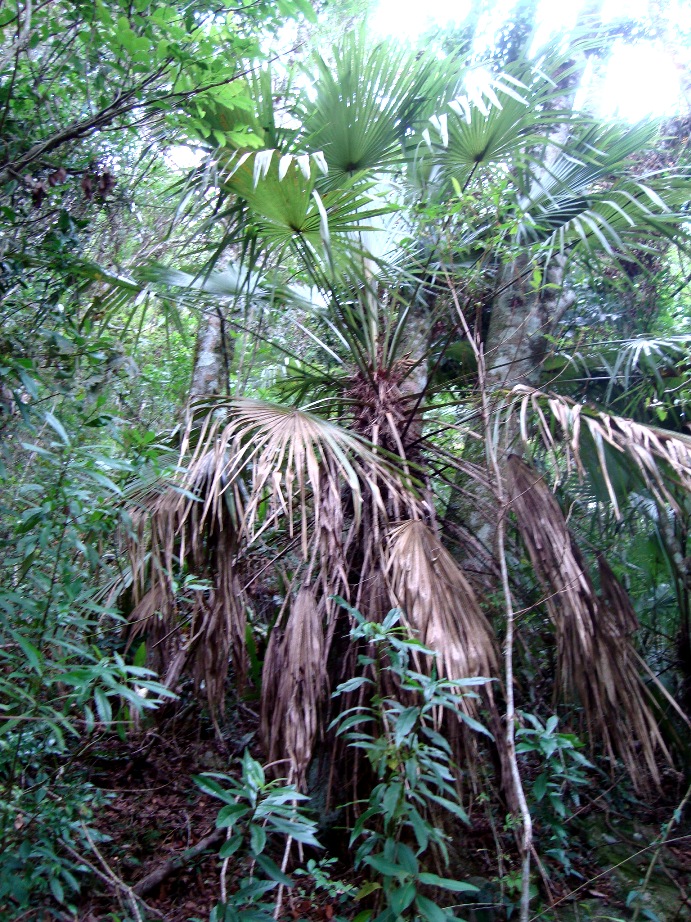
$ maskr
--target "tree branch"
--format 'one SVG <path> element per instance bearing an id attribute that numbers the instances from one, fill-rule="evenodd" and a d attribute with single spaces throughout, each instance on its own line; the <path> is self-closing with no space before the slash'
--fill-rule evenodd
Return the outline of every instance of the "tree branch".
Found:
<path id="1" fill-rule="evenodd" d="M 193 847 L 188 849 L 181 854 L 161 864 L 135 885 L 132 889 L 135 894 L 140 897 L 146 896 L 171 875 L 208 849 L 222 841 L 225 835 L 225 829 L 217 829 L 202 839 Z"/>

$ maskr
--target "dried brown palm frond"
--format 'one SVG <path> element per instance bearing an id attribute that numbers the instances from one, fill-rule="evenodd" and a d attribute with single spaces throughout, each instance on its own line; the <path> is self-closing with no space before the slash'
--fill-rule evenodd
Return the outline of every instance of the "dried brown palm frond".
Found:
<path id="1" fill-rule="evenodd" d="M 245 615 L 241 588 L 236 572 L 238 542 L 236 497 L 226 496 L 212 519 L 204 519 L 204 507 L 212 473 L 208 461 L 197 464 L 195 479 L 189 479 L 187 495 L 175 484 L 164 485 L 141 496 L 132 515 L 134 527 L 129 546 L 135 606 L 130 616 L 130 642 L 140 635 L 146 635 L 151 664 L 161 673 L 167 686 L 174 688 L 183 670 L 191 673 L 198 691 L 203 688 L 214 723 L 223 710 L 224 686 L 231 654 L 238 686 L 242 687 L 245 680 Z M 185 571 L 207 581 L 205 588 L 192 588 L 177 596 L 174 575 Z"/>
<path id="2" fill-rule="evenodd" d="M 651 699 L 639 675 L 636 656 L 629 637 L 636 625 L 635 616 L 623 589 L 605 563 L 600 564 L 603 577 L 602 599 L 598 596 L 581 554 L 569 532 L 564 516 L 554 496 L 540 475 L 514 454 L 507 459 L 507 471 L 511 495 L 511 506 L 536 573 L 545 591 L 547 609 L 556 629 L 559 681 L 566 693 L 579 699 L 583 707 L 589 730 L 601 739 L 610 760 L 622 759 L 636 788 L 644 788 L 649 777 L 659 784 L 656 752 L 668 755 L 650 706 Z"/>
<path id="3" fill-rule="evenodd" d="M 301 539 L 303 557 L 311 573 L 317 560 L 324 598 L 347 589 L 343 525 L 349 518 L 356 529 L 360 525 L 364 494 L 368 505 L 384 510 L 382 491 L 400 496 L 404 505 L 409 498 L 390 465 L 380 459 L 364 440 L 315 415 L 241 397 L 214 406 L 200 422 L 190 419 L 181 447 L 179 479 L 169 487 L 151 491 L 139 502 L 131 550 L 136 606 L 132 619 L 154 644 L 155 664 L 174 681 L 183 669 L 191 671 L 199 687 L 203 684 L 214 714 L 220 711 L 228 654 L 232 652 L 238 684 L 243 684 L 245 667 L 245 627 L 244 606 L 236 574 L 239 544 L 256 538 L 282 518 L 291 537 L 296 529 Z M 173 588 L 173 575 L 186 567 L 190 573 L 210 580 L 211 592 L 194 591 L 181 608 Z M 335 623 L 330 618 L 328 643 Z M 335 606 L 325 602 L 332 614 Z"/>
<path id="4" fill-rule="evenodd" d="M 322 730 L 321 710 L 328 691 L 326 668 L 325 641 L 323 626 L 323 605 L 319 605 L 313 588 L 302 587 L 290 607 L 285 625 L 277 623 L 272 632 L 265 657 L 262 675 L 261 733 L 270 763 L 288 758 L 290 764 L 289 779 L 301 787 L 305 785 L 307 769 L 316 743 Z"/>
<path id="5" fill-rule="evenodd" d="M 511 391 L 515 398 L 510 407 L 510 415 L 517 409 L 519 414 L 521 435 L 526 444 L 529 439 L 527 418 L 530 412 L 536 422 L 540 436 L 548 449 L 557 457 L 557 446 L 544 412 L 546 407 L 562 430 L 564 440 L 560 446 L 565 452 L 567 471 L 574 465 L 581 475 L 584 471 L 582 456 L 582 438 L 585 431 L 592 439 L 605 483 L 616 514 L 620 518 L 618 499 L 608 471 L 605 445 L 630 458 L 647 486 L 659 502 L 677 508 L 677 500 L 667 484 L 667 480 L 676 480 L 686 491 L 691 491 L 691 437 L 675 433 L 595 410 L 560 395 L 549 394 L 521 385 Z"/>
<path id="6" fill-rule="evenodd" d="M 492 630 L 479 605 L 472 589 L 451 555 L 443 546 L 430 527 L 420 520 L 411 520 L 396 526 L 390 536 L 387 554 L 387 572 L 394 601 L 403 610 L 405 620 L 423 644 L 438 653 L 437 666 L 441 675 L 453 680 L 480 677 L 490 678 L 498 674 L 498 658 Z M 474 711 L 473 698 L 462 698 L 462 706 L 467 714 Z"/>
<path id="7" fill-rule="evenodd" d="M 202 516 L 217 515 L 221 496 L 246 472 L 249 480 L 249 498 L 246 505 L 243 527 L 250 540 L 282 518 L 286 519 L 291 536 L 298 520 L 304 559 L 310 556 L 314 539 L 319 540 L 322 511 L 329 505 L 322 502 L 322 490 L 326 488 L 332 501 L 336 498 L 331 484 L 338 482 L 347 492 L 349 507 L 356 525 L 360 522 L 364 495 L 383 509 L 382 490 L 407 495 L 391 465 L 378 456 L 365 440 L 333 423 L 305 411 L 245 398 L 233 398 L 220 406 L 228 414 L 226 423 L 219 416 L 218 404 L 204 422 L 182 486 L 191 490 L 197 467 L 205 458 L 213 471 Z M 192 429 L 188 428 L 182 447 L 183 458 L 189 449 Z M 264 517 L 258 513 L 266 505 L 269 511 Z"/>
<path id="8" fill-rule="evenodd" d="M 419 500 L 410 492 L 411 482 L 401 483 L 400 474 L 365 439 L 313 414 L 257 400 L 237 398 L 222 403 L 227 416 L 221 421 L 217 409 L 205 418 L 188 470 L 194 474 L 200 464 L 207 464 L 209 489 L 202 515 L 214 518 L 218 513 L 220 498 L 235 487 L 243 474 L 247 495 L 241 529 L 250 542 L 283 520 L 291 537 L 296 531 L 300 537 L 303 560 L 308 564 L 308 583 L 320 584 L 327 615 L 326 656 L 330 647 L 336 620 L 336 606 L 327 600 L 334 595 L 349 597 L 353 554 L 360 557 L 360 584 L 354 592 L 360 602 L 363 590 L 372 587 L 371 573 L 376 571 L 376 545 L 381 542 L 381 521 L 386 522 L 390 511 L 412 515 Z M 186 452 L 192 433 L 189 428 L 182 450 Z M 191 490 L 190 473 L 182 485 Z"/>
<path id="9" fill-rule="evenodd" d="M 606 606 L 620 636 L 628 636 L 634 633 L 639 627 L 639 623 L 628 594 L 610 567 L 603 555 L 600 552 L 597 556 L 598 563 L 601 601 Z"/>

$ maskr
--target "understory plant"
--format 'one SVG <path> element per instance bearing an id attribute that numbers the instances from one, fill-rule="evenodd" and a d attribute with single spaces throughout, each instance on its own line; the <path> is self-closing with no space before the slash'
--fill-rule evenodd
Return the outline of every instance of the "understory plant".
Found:
<path id="1" fill-rule="evenodd" d="M 91 824 L 95 810 L 105 797 L 75 768 L 80 758 L 109 734 L 131 727 L 135 718 L 175 694 L 162 686 L 142 663 L 128 663 L 117 650 L 122 619 L 101 591 L 109 572 L 103 544 L 121 520 L 114 499 L 120 490 L 106 474 L 107 460 L 98 448 L 81 445 L 83 430 L 94 418 L 93 407 L 68 428 L 50 411 L 43 415 L 41 431 L 27 427 L 35 442 L 12 446 L 23 463 L 16 474 L 4 473 L 0 546 L 4 566 L 0 583 L 0 917 L 11 920 L 42 902 L 70 909 L 87 869 L 82 859 L 101 838 Z"/>
<path id="2" fill-rule="evenodd" d="M 540 770 L 529 789 L 532 813 L 541 825 L 547 840 L 544 854 L 558 862 L 566 873 L 573 873 L 573 868 L 569 846 L 570 838 L 567 826 L 570 808 L 577 809 L 581 806 L 581 790 L 588 782 L 588 770 L 594 768 L 581 751 L 583 744 L 576 735 L 558 730 L 559 718 L 554 714 L 543 723 L 535 714 L 520 712 L 524 725 L 516 731 L 516 753 L 538 760 Z"/>
<path id="3" fill-rule="evenodd" d="M 475 885 L 430 872 L 429 865 L 449 867 L 448 837 L 444 830 L 451 823 L 469 823 L 468 816 L 462 805 L 458 789 L 458 772 L 448 738 L 440 732 L 444 719 L 459 720 L 473 732 L 490 735 L 478 721 L 462 709 L 462 697 L 478 697 L 470 688 L 488 683 L 487 679 L 450 680 L 438 678 L 434 667 L 428 674 L 415 668 L 415 660 L 434 655 L 401 624 L 402 612 L 392 609 L 381 623 L 369 622 L 353 609 L 348 609 L 355 620 L 350 636 L 353 642 L 365 645 L 367 652 L 358 657 L 365 674 L 340 685 L 335 694 L 340 696 L 360 690 L 370 695 L 368 702 L 347 708 L 334 722 L 351 749 L 364 751 L 376 782 L 352 830 L 349 844 L 356 845 L 355 866 L 371 877 L 360 890 L 359 899 L 375 892 L 375 909 L 365 910 L 358 918 L 364 922 L 391 922 L 402 919 L 422 919 L 431 922 L 444 922 L 456 918 L 452 907 L 442 906 L 431 895 L 438 892 L 473 894 L 479 890 Z"/>
<path id="4" fill-rule="evenodd" d="M 293 888 L 293 880 L 285 872 L 291 844 L 321 848 L 316 836 L 316 823 L 305 808 L 309 798 L 281 780 L 267 779 L 264 769 L 246 750 L 242 758 L 240 779 L 221 773 L 204 773 L 194 779 L 202 791 L 222 801 L 224 805 L 218 813 L 216 821 L 217 828 L 226 830 L 226 839 L 219 851 L 222 862 L 220 880 L 221 899 L 211 912 L 210 922 L 264 922 L 272 917 L 275 901 L 267 896 L 278 888 Z M 233 856 L 241 863 L 245 871 L 236 888 L 228 889 L 228 863 Z M 283 848 L 282 867 L 269 855 Z M 279 889 L 279 906 L 282 891 Z"/>

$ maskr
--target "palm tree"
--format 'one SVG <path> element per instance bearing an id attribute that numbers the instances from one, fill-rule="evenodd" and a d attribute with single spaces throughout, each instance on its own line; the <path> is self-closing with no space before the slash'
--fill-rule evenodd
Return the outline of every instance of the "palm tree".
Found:
<path id="1" fill-rule="evenodd" d="M 139 532 L 131 548 L 138 602 L 131 619 L 154 638 L 170 683 L 189 667 L 218 714 L 230 649 L 240 683 L 245 675 L 245 587 L 253 578 L 254 556 L 286 555 L 292 574 L 263 659 L 262 702 L 264 736 L 271 759 L 289 758 L 293 778 L 301 785 L 323 729 L 330 685 L 353 674 L 357 661 L 341 640 L 348 616 L 333 597 L 341 597 L 373 619 L 400 605 L 411 629 L 434 651 L 450 679 L 498 675 L 497 640 L 466 573 L 448 547 L 439 494 L 459 488 L 490 522 L 513 512 L 555 628 L 561 683 L 567 696 L 580 701 L 589 727 L 612 760 L 622 757 L 636 785 L 657 777 L 656 753 L 665 750 L 631 640 L 634 622 L 626 594 L 602 559 L 599 592 L 555 498 L 537 469 L 519 458 L 526 446 L 545 445 L 552 473 L 573 462 L 583 474 L 586 453 L 608 482 L 608 453 L 631 456 L 645 487 L 664 503 L 670 472 L 688 486 L 691 468 L 690 442 L 536 389 L 550 334 L 569 305 L 568 270 L 580 260 L 626 252 L 653 235 L 672 240 L 684 235 L 678 207 L 688 191 L 685 175 L 632 169 L 632 156 L 656 141 L 655 128 L 603 126 L 558 104 L 563 92 L 547 74 L 564 75 L 565 61 L 517 62 L 509 73 L 479 82 L 455 62 L 398 53 L 354 35 L 316 64 L 313 99 L 301 95 L 286 112 L 276 114 L 266 80 L 257 85 L 257 114 L 248 121 L 261 150 L 215 149 L 193 183 L 208 201 L 209 174 L 217 197 L 207 226 L 216 238 L 210 259 L 185 278 L 159 270 L 157 282 L 173 294 L 222 304 L 223 323 L 237 334 L 237 354 L 272 340 L 266 326 L 292 320 L 299 346 L 275 342 L 283 367 L 270 369 L 258 389 L 274 401 L 243 395 L 197 400 L 191 406 L 176 482 L 140 495 Z M 495 527 L 482 528 L 476 511 L 468 517 L 471 538 L 459 559 L 485 557 L 494 573 L 506 572 L 505 523 L 498 554 Z M 172 579 L 182 565 L 210 579 L 211 590 L 192 590 L 184 632 Z M 437 372 L 454 349 L 465 356 L 458 381 L 440 404 Z M 233 284 L 224 290 L 218 260 L 232 264 Z M 499 728 L 495 693 L 483 698 Z M 504 783 L 511 798 L 510 768 L 504 763 Z"/>

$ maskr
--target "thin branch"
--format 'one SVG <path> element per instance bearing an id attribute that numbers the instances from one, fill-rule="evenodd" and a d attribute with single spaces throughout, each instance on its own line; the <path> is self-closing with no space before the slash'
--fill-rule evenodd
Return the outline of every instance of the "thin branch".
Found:
<path id="1" fill-rule="evenodd" d="M 200 840 L 197 844 L 163 863 L 157 867 L 132 887 L 132 891 L 139 897 L 145 896 L 178 870 L 185 866 L 208 849 L 222 841 L 225 834 L 224 829 L 217 829 Z"/>
<path id="2" fill-rule="evenodd" d="M 616 864 L 611 866 L 604 871 L 585 881 L 578 886 L 561 897 L 552 904 L 530 918 L 527 922 L 535 922 L 547 913 L 552 911 L 555 907 L 569 900 L 584 889 L 591 886 L 594 882 L 608 875 L 613 871 L 633 860 L 639 856 L 653 849 L 657 848 L 659 843 L 654 842 L 635 852 Z M 665 844 L 668 845 L 678 842 L 686 841 L 691 839 L 691 834 L 687 834 L 666 840 Z"/>
<path id="3" fill-rule="evenodd" d="M 516 718 L 514 694 L 514 676 L 513 661 L 515 614 L 507 567 L 505 542 L 506 515 L 508 507 L 495 443 L 490 430 L 491 418 L 487 389 L 485 358 L 479 334 L 472 336 L 453 285 L 447 273 L 444 273 L 462 325 L 475 354 L 478 370 L 478 382 L 481 398 L 486 450 L 489 472 L 495 478 L 492 486 L 498 505 L 498 520 L 496 537 L 497 549 L 506 614 L 506 632 L 504 649 L 506 710 L 505 717 L 505 745 L 511 773 L 512 783 L 522 823 L 522 837 L 519 844 L 521 856 L 521 895 L 519 915 L 520 922 L 528 922 L 530 898 L 530 876 L 531 854 L 534 848 L 532 822 L 520 774 L 515 746 L 515 728 Z"/>
<path id="4" fill-rule="evenodd" d="M 681 801 L 675 810 L 670 820 L 666 825 L 664 832 L 651 859 L 641 888 L 638 892 L 638 896 L 632 922 L 637 922 L 642 906 L 642 899 L 647 890 L 653 872 L 661 851 L 665 844 L 674 825 L 680 821 L 684 810 L 691 797 L 691 785 L 690 785 Z"/>

